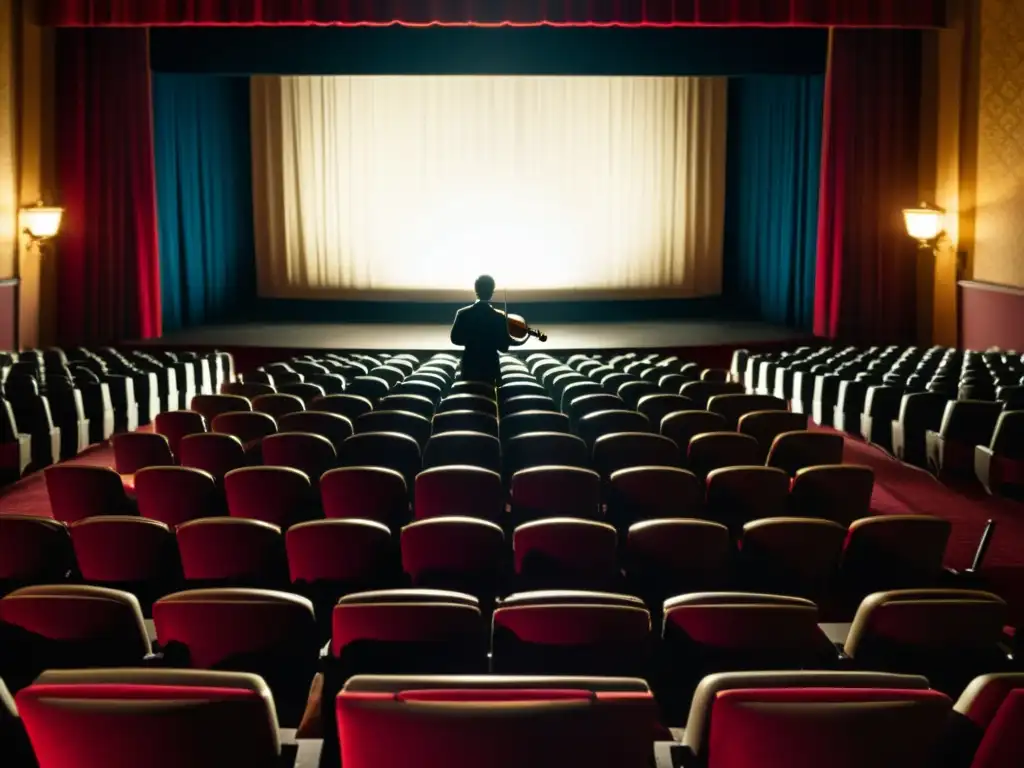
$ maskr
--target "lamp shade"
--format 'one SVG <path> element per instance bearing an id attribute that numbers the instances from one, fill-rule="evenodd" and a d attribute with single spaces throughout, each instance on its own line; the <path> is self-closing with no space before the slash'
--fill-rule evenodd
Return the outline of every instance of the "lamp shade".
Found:
<path id="1" fill-rule="evenodd" d="M 921 242 L 926 242 L 936 239 L 943 231 L 943 210 L 923 204 L 917 208 L 908 208 L 903 211 L 907 235 Z"/>
<path id="2" fill-rule="evenodd" d="M 31 237 L 39 239 L 51 238 L 59 232 L 63 214 L 63 208 L 38 205 L 21 209 L 20 216 L 22 227 Z"/>

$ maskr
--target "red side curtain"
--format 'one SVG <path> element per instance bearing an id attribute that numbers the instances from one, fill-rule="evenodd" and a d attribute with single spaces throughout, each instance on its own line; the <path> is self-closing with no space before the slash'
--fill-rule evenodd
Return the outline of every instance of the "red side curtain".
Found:
<path id="1" fill-rule="evenodd" d="M 942 26 L 945 19 L 945 0 L 43 0 L 43 19 L 47 24 L 71 26 L 110 25 L 193 25 L 320 24 L 331 25 L 394 24 L 495 25 L 499 24 L 560 25 L 692 26 L 697 25 L 815 26 L 820 25 L 922 27 Z"/>
<path id="2" fill-rule="evenodd" d="M 814 327 L 817 335 L 849 341 L 912 341 L 916 334 L 916 245 L 905 233 L 901 209 L 917 203 L 919 126 L 921 89 L 921 41 L 920 32 L 883 30 L 835 30 L 833 37 L 828 84 L 820 200 Z"/>
<path id="3" fill-rule="evenodd" d="M 159 336 L 161 323 L 152 127 L 147 31 L 143 29 L 59 30 L 56 42 L 56 117 L 60 187 L 66 214 L 59 245 L 58 318 L 60 337 L 65 344 L 92 344 Z"/>

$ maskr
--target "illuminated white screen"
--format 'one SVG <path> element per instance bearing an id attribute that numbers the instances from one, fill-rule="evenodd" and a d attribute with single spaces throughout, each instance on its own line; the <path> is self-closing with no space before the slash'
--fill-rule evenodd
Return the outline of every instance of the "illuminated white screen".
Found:
<path id="1" fill-rule="evenodd" d="M 719 293 L 724 198 L 725 82 L 719 79 L 578 77 L 262 77 L 253 79 L 253 143 L 258 266 L 261 295 L 292 297 L 437 298 L 464 295 L 478 274 L 489 273 L 520 298 L 624 294 L 691 296 Z"/>

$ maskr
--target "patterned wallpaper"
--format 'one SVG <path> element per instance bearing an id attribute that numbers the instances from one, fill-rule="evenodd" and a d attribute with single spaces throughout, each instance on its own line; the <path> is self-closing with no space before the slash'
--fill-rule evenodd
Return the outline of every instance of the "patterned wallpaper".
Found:
<path id="1" fill-rule="evenodd" d="M 976 230 L 973 279 L 1024 287 L 1024 2 L 1020 0 L 981 0 L 979 117 Z"/>
<path id="2" fill-rule="evenodd" d="M 15 27 L 11 0 L 0 0 L 0 279 L 13 276 L 17 241 L 17 168 L 15 82 Z"/>

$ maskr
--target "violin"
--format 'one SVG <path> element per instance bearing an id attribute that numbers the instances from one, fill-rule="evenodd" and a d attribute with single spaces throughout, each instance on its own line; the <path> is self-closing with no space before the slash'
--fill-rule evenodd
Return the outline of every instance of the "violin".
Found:
<path id="1" fill-rule="evenodd" d="M 536 338 L 541 342 L 546 342 L 548 337 L 542 332 L 529 326 L 527 322 L 523 316 L 516 314 L 510 314 L 508 310 L 507 289 L 503 291 L 504 305 L 504 309 L 496 311 L 506 316 L 507 326 L 508 333 L 513 340 L 518 342 L 523 341 L 532 336 Z"/>
<path id="2" fill-rule="evenodd" d="M 516 341 L 522 341 L 531 336 L 535 337 L 541 342 L 546 342 L 548 338 L 546 334 L 539 330 L 529 326 L 527 322 L 521 315 L 515 314 L 510 314 L 502 310 L 497 310 L 506 316 L 509 335 Z"/>

